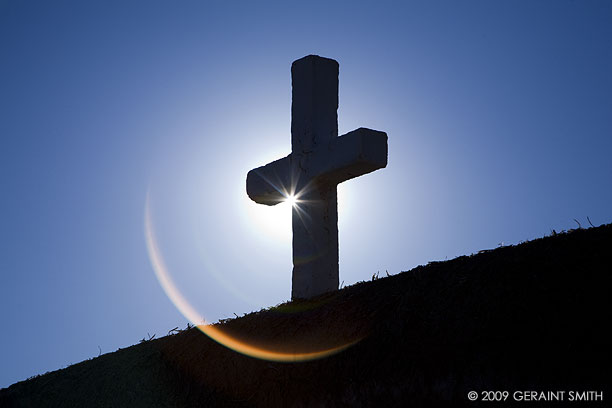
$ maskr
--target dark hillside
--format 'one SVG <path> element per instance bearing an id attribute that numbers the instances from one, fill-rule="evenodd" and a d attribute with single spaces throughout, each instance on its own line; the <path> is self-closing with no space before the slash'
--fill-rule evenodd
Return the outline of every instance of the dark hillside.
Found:
<path id="1" fill-rule="evenodd" d="M 569 391 L 603 391 L 604 402 L 610 399 L 611 367 L 612 224 L 586 230 L 582 229 L 442 262 L 434 262 L 397 275 L 352 286 L 312 301 L 290 303 L 220 324 L 222 329 L 255 344 L 273 344 L 281 350 L 305 350 L 314 345 L 319 349 L 362 339 L 346 350 L 326 358 L 302 363 L 269 362 L 247 357 L 220 346 L 195 328 L 143 343 L 0 389 L 0 407 L 87 407 L 324 406 L 431 406 L 444 401 L 473 406 L 488 406 L 496 404 L 468 402 L 468 391 L 500 390 L 515 391 L 566 391 L 565 401 Z M 593 406 L 588 403 L 575 403 L 579 406 Z"/>

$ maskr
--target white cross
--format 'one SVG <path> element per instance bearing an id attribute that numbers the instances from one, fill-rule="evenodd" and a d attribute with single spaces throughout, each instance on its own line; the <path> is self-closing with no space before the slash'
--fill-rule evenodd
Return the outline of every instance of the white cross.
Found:
<path id="1" fill-rule="evenodd" d="M 247 175 L 247 193 L 251 199 L 260 204 L 274 205 L 293 196 L 296 201 L 292 210 L 293 256 L 292 299 L 310 298 L 326 292 L 337 290 L 339 285 L 337 207 L 337 184 L 387 166 L 387 133 L 362 128 L 338 137 L 337 115 L 338 101 L 338 64 L 336 60 L 310 55 L 293 62 L 291 70 L 292 78 L 292 152 L 288 156 L 252 170 Z"/>

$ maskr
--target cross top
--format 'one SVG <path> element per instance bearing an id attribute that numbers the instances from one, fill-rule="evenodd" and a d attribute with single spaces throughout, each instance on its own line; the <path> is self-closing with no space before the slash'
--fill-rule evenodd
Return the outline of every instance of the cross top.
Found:
<path id="1" fill-rule="evenodd" d="M 293 62 L 291 69 L 292 79 L 292 117 L 291 128 L 292 152 L 285 157 L 250 171 L 247 176 L 247 193 L 251 199 L 260 204 L 275 205 L 293 196 L 296 201 L 292 210 L 293 254 L 292 299 L 310 298 L 326 292 L 337 290 L 339 285 L 337 207 L 337 184 L 387 166 L 387 133 L 362 128 L 338 137 L 337 113 L 338 103 L 338 78 L 339 66 L 336 60 L 310 55 Z"/>

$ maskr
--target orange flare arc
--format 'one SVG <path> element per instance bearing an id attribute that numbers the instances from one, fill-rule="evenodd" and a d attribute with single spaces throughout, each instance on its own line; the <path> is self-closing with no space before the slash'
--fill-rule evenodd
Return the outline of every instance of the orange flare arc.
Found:
<path id="1" fill-rule="evenodd" d="M 279 362 L 294 362 L 307 361 L 322 358 L 339 352 L 358 342 L 360 339 L 338 346 L 327 349 L 309 352 L 293 353 L 282 352 L 255 346 L 240 340 L 223 332 L 220 328 L 209 324 L 197 324 L 206 321 L 203 316 L 197 312 L 182 294 L 172 279 L 169 273 L 159 249 L 153 227 L 149 192 L 147 192 L 144 221 L 146 244 L 150 260 L 157 279 L 166 294 L 184 316 L 205 334 L 218 343 L 241 354 L 260 359 Z"/>

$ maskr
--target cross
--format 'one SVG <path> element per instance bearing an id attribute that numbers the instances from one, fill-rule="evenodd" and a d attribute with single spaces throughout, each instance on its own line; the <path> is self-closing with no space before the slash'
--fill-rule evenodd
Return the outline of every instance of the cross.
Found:
<path id="1" fill-rule="evenodd" d="M 296 199 L 292 209 L 293 254 L 292 299 L 308 298 L 339 289 L 337 205 L 337 185 L 342 182 L 385 167 L 387 163 L 387 133 L 361 128 L 338 137 L 337 113 L 338 105 L 338 78 L 339 66 L 336 60 L 310 55 L 293 62 L 291 69 L 292 81 L 291 135 L 292 151 L 288 156 L 248 172 L 246 186 L 248 196 L 259 204 L 274 205 L 291 198 Z"/>

